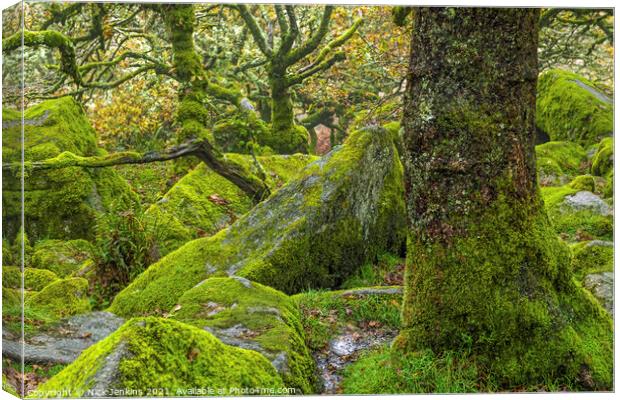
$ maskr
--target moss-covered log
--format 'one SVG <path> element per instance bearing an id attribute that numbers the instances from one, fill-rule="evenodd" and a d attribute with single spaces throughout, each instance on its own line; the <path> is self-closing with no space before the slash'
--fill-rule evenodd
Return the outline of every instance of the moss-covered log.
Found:
<path id="1" fill-rule="evenodd" d="M 536 107 L 536 126 L 549 135 L 552 140 L 564 140 L 579 143 L 585 147 L 597 143 L 602 137 L 613 135 L 613 101 L 591 82 L 576 74 L 556 69 L 545 72 L 539 77 Z"/>
<path id="2" fill-rule="evenodd" d="M 412 358 L 428 349 L 439 355 L 452 351 L 475 362 L 481 375 L 506 388 L 550 381 L 575 387 L 612 388 L 612 321 L 602 308 L 571 278 L 569 250 L 556 236 L 550 224 L 537 186 L 534 144 L 537 67 L 537 33 L 538 9 L 422 8 L 414 11 L 410 65 L 403 123 L 405 152 L 404 157 L 409 233 L 402 331 L 394 346 L 397 351 L 408 351 Z"/>
<path id="3" fill-rule="evenodd" d="M 87 349 L 74 362 L 30 393 L 30 397 L 38 398 L 59 397 L 107 397 L 113 394 L 124 397 L 179 396 L 239 395 L 256 394 L 274 394 L 285 387 L 275 369 L 265 357 L 256 352 L 225 345 L 211 334 L 199 328 L 173 320 L 150 317 L 130 320 L 109 337 Z M 264 393 L 249 392 L 258 389 L 265 389 Z"/>
<path id="4" fill-rule="evenodd" d="M 110 310 L 122 316 L 162 313 L 171 308 L 183 293 L 210 276 L 241 276 L 292 294 L 311 287 L 333 287 L 340 283 L 368 259 L 387 249 L 398 251 L 403 244 L 404 216 L 404 194 L 402 188 L 402 170 L 391 134 L 382 129 L 367 129 L 351 134 L 345 145 L 335 149 L 320 160 L 308 165 L 299 175 L 228 228 L 211 237 L 195 240 L 169 254 L 142 274 L 115 298 Z"/>

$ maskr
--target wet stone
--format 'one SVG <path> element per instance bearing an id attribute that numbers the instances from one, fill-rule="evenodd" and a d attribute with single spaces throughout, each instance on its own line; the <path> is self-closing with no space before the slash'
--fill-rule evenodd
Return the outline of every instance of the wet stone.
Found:
<path id="1" fill-rule="evenodd" d="M 63 321 L 47 331 L 26 339 L 24 347 L 24 361 L 31 363 L 69 364 L 75 360 L 85 349 L 107 337 L 122 325 L 123 319 L 109 312 L 101 311 L 75 316 Z M 21 340 L 3 329 L 3 341 L 2 352 L 3 356 L 16 360 L 20 360 L 22 347 Z"/>

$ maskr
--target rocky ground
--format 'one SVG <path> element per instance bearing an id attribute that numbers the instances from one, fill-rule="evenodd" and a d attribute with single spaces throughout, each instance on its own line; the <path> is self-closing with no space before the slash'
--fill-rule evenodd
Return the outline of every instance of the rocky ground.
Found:
<path id="1" fill-rule="evenodd" d="M 88 173 L 75 168 L 46 172 L 42 180 L 32 179 L 28 196 L 24 283 L 25 342 L 20 341 L 21 285 L 19 228 L 15 229 L 17 180 L 4 180 L 5 220 L 12 228 L 3 233 L 3 387 L 15 390 L 21 378 L 27 382 L 25 390 L 72 390 L 77 396 L 121 386 L 165 388 L 172 391 L 190 387 L 252 385 L 270 388 L 291 387 L 302 393 L 342 393 L 346 371 L 374 350 L 388 347 L 399 331 L 404 266 L 403 253 L 405 213 L 401 181 L 402 171 L 394 142 L 398 128 L 353 132 L 347 142 L 321 158 L 301 155 L 259 157 L 274 196 L 255 207 L 243 193 L 199 164 L 170 187 L 155 178 L 163 174 L 159 165 L 142 178 L 124 168 Z M 609 313 L 613 314 L 613 142 L 604 113 L 590 111 L 597 124 L 581 126 L 570 120 L 572 114 L 541 106 L 578 92 L 600 103 L 597 110 L 609 107 L 609 99 L 581 78 L 555 71 L 542 78 L 537 125 L 551 140 L 536 147 L 539 182 L 547 211 L 557 234 L 571 248 L 574 279 L 592 294 Z M 136 277 L 114 297 L 101 301 L 100 251 L 94 247 L 97 234 L 91 221 L 117 211 L 118 204 L 139 204 L 145 226 L 156 224 L 164 232 L 157 237 L 154 258 L 162 258 Z M 27 156 L 34 160 L 58 156 L 63 150 L 86 156 L 100 153 L 92 129 L 73 100 L 60 99 L 27 110 Z M 17 157 L 18 115 L 3 115 L 3 157 L 8 160 Z M 27 369 L 23 377 L 16 367 L 23 347 Z M 257 168 L 248 155 L 233 155 L 248 168 Z M 212 359 L 218 359 L 223 364 L 213 367 Z M 165 373 L 160 365 L 171 366 Z"/>

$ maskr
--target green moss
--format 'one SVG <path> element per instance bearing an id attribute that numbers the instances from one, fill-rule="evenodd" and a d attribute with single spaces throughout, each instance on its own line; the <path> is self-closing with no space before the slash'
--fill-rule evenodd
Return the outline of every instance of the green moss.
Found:
<path id="1" fill-rule="evenodd" d="M 8 381 L 5 375 L 3 373 L 2 376 L 2 390 L 10 394 L 19 398 L 20 397 L 18 393 L 16 388 L 10 383 Z"/>
<path id="2" fill-rule="evenodd" d="M 595 389 L 609 389 L 612 384 L 612 321 L 596 301 L 571 278 L 569 249 L 556 236 L 540 204 L 529 206 L 523 203 L 511 204 L 511 201 L 500 196 L 466 226 L 467 235 L 451 237 L 450 251 L 446 252 L 444 242 L 424 243 L 414 236 L 408 246 L 408 281 L 417 283 L 406 287 L 403 310 L 403 329 L 394 344 L 394 352 L 432 351 L 441 356 L 453 351 L 461 358 L 474 357 L 482 385 L 491 383 L 504 390 L 547 380 L 558 387 L 562 385 Z"/>
<path id="3" fill-rule="evenodd" d="M 126 184 L 114 171 L 107 169 L 86 169 L 71 167 L 46 171 L 26 171 L 24 201 L 24 210 L 25 218 L 28 222 L 26 229 L 31 239 L 36 240 L 43 238 L 62 239 L 87 238 L 92 237 L 92 221 L 100 212 L 105 211 L 111 198 L 130 202 L 138 200 Z M 64 152 L 69 152 L 77 156 L 100 156 L 102 151 L 97 148 L 95 133 L 84 113 L 82 107 L 69 96 L 58 99 L 45 101 L 26 110 L 24 116 L 26 122 L 24 126 L 24 150 L 26 162 L 53 158 Z M 12 237 L 18 231 L 21 218 L 21 191 L 19 171 L 4 175 L 3 184 L 3 223 L 8 237 Z M 21 160 L 20 134 L 20 119 L 14 118 L 20 114 L 5 113 L 7 128 L 3 130 L 3 159 L 7 162 L 17 162 Z"/>
<path id="4" fill-rule="evenodd" d="M 586 191 L 595 192 L 596 188 L 596 183 L 594 178 L 590 175 L 581 175 L 573 179 L 568 186 L 579 191 Z"/>
<path id="5" fill-rule="evenodd" d="M 142 319 L 132 319 L 107 338 L 86 350 L 72 364 L 30 393 L 30 397 L 55 397 L 64 391 L 66 397 L 83 397 L 87 395 L 104 395 L 103 390 L 117 389 L 134 396 L 149 396 L 234 395 L 249 394 L 242 391 L 257 388 L 265 388 L 265 395 L 284 387 L 282 381 L 269 361 L 258 353 L 225 345 L 212 335 L 204 330 L 173 320 L 149 317 Z M 187 392 L 192 389 L 208 391 L 204 393 Z M 102 372 L 105 367 L 109 374 Z"/>
<path id="6" fill-rule="evenodd" d="M 395 284 L 387 280 L 389 278 L 403 272 L 397 270 L 403 266 L 404 266 L 404 261 L 402 258 L 392 254 L 387 253 L 379 256 L 376 262 L 362 265 L 357 273 L 348 278 L 341 286 L 342 289 L 347 289 L 359 287 L 379 286 L 384 285 Z"/>
<path id="7" fill-rule="evenodd" d="M 572 254 L 572 259 L 571 263 L 573 271 L 580 280 L 588 274 L 613 271 L 614 249 L 612 242 L 584 241 L 571 246 Z"/>
<path id="8" fill-rule="evenodd" d="M 613 197 L 614 191 L 614 174 L 613 169 L 608 175 L 606 181 L 606 183 L 603 189 L 603 193 L 602 193 L 605 198 L 609 198 Z"/>
<path id="9" fill-rule="evenodd" d="M 613 104 L 600 96 L 601 91 L 593 84 L 581 76 L 565 71 L 555 69 L 544 72 L 538 79 L 538 86 L 536 108 L 536 123 L 537 127 L 548 134 L 552 140 L 565 140 L 579 143 L 585 146 L 598 142 L 602 137 L 610 135 L 613 131 Z"/>
<path id="10" fill-rule="evenodd" d="M 164 255 L 177 248 L 188 241 L 199 237 L 212 235 L 235 221 L 252 208 L 253 204 L 250 198 L 238 187 L 211 170 L 205 164 L 201 163 L 182 178 L 155 204 L 148 209 L 146 215 L 151 224 L 158 226 L 161 233 L 158 242 L 160 253 Z M 292 178 L 316 157 L 298 154 L 289 156 L 262 156 L 256 157 L 267 175 L 266 183 L 273 190 Z M 258 174 L 257 168 L 251 157 L 238 154 L 227 154 L 226 157 L 234 161 L 248 171 L 248 174 Z"/>
<path id="11" fill-rule="evenodd" d="M 56 281 L 59 277 L 53 272 L 48 270 L 32 268 L 26 268 L 24 274 L 24 286 L 26 290 L 39 291 L 46 287 L 48 285 Z"/>
<path id="12" fill-rule="evenodd" d="M 566 240 L 571 241 L 592 240 L 590 239 L 612 240 L 613 236 L 613 216 L 609 215 L 604 215 L 588 210 L 582 210 L 576 211 L 564 205 L 564 200 L 567 196 L 576 194 L 580 189 L 567 185 L 559 187 L 545 187 L 541 188 L 541 192 L 549 218 L 553 226 L 556 233 Z"/>
<path id="13" fill-rule="evenodd" d="M 346 329 L 353 327 L 363 328 L 369 324 L 391 330 L 397 330 L 401 328 L 400 311 L 402 296 L 398 287 L 387 287 L 367 287 L 350 290 L 328 291 L 313 291 L 301 293 L 291 297 L 300 309 L 302 314 L 302 322 L 308 347 L 314 352 L 321 351 L 325 349 L 331 339 Z"/>
<path id="14" fill-rule="evenodd" d="M 271 134 L 262 140 L 262 144 L 269 147 L 279 154 L 291 154 L 300 153 L 307 154 L 309 151 L 309 135 L 307 129 L 300 125 L 293 125 L 287 130 L 273 130 L 276 128 L 272 128 Z"/>
<path id="15" fill-rule="evenodd" d="M 438 356 L 429 350 L 407 355 L 391 352 L 389 348 L 383 348 L 364 354 L 345 369 L 342 384 L 342 394 L 390 394 L 431 393 L 435 394 L 448 393 L 466 393 L 492 391 L 496 389 L 488 384 L 481 386 L 477 379 L 479 374 L 475 362 L 465 359 L 460 353 L 450 352 Z"/>
<path id="16" fill-rule="evenodd" d="M 269 145 L 271 131 L 264 121 L 257 119 L 249 119 L 244 115 L 235 115 L 233 117 L 221 120 L 216 123 L 213 128 L 213 135 L 217 144 L 224 152 L 241 153 L 248 154 L 255 143 L 260 146 Z"/>
<path id="17" fill-rule="evenodd" d="M 38 292 L 26 291 L 23 292 L 25 302 L 22 308 L 22 290 L 3 287 L 2 290 L 3 299 L 2 310 L 2 317 L 4 325 L 4 329 L 17 335 L 20 335 L 23 327 L 25 335 L 29 336 L 40 331 L 42 329 L 57 321 L 59 316 L 49 312 L 49 310 L 36 304 L 30 304 L 29 300 Z M 22 313 L 23 315 L 23 325 L 22 322 Z"/>
<path id="18" fill-rule="evenodd" d="M 587 161 L 586 152 L 579 144 L 568 142 L 548 142 L 537 146 L 536 145 L 537 168 L 539 182 L 544 186 L 553 185 L 564 184 L 573 177 L 583 171 Z"/>
<path id="19" fill-rule="evenodd" d="M 613 171 L 613 137 L 609 137 L 603 139 L 598 146 L 597 150 L 592 161 L 592 165 L 591 170 L 593 175 L 601 176 L 605 176 Z"/>
<path id="20" fill-rule="evenodd" d="M 165 312 L 172 307 L 183 293 L 210 276 L 238 275 L 292 294 L 311 287 L 333 287 L 341 283 L 365 262 L 386 251 L 398 252 L 403 244 L 405 219 L 402 168 L 390 136 L 384 130 L 365 130 L 352 134 L 345 145 L 322 159 L 309 165 L 295 178 L 226 229 L 211 237 L 193 240 L 152 265 L 115 298 L 110 310 L 122 316 L 132 316 Z"/>
<path id="21" fill-rule="evenodd" d="M 2 265 L 2 288 L 15 288 L 17 289 L 21 287 L 21 270 L 19 267 Z"/>
<path id="22" fill-rule="evenodd" d="M 155 163 L 128 165 L 123 165 L 115 166 L 114 169 L 123 179 L 125 179 L 134 192 L 140 197 L 140 204 L 147 206 L 147 207 L 153 204 L 163 196 L 167 190 L 167 177 L 169 172 L 168 163 L 164 162 Z"/>
<path id="23" fill-rule="evenodd" d="M 28 298 L 26 302 L 27 306 L 39 309 L 47 313 L 57 319 L 85 312 L 90 310 L 90 305 L 87 298 L 88 286 L 88 281 L 82 278 L 66 278 L 68 279 L 57 280 L 46 286 L 40 291 Z"/>
<path id="24" fill-rule="evenodd" d="M 299 311 L 293 302 L 285 294 L 254 282 L 243 282 L 230 278 L 210 278 L 187 292 L 178 300 L 178 304 L 171 311 L 170 318 L 209 330 L 224 341 L 231 340 L 235 345 L 256 350 L 271 360 L 280 373 L 286 386 L 295 388 L 303 393 L 312 393 L 316 382 L 314 375 L 315 369 L 314 362 L 305 344 Z M 236 334 L 226 333 L 231 330 L 239 330 Z"/>
<path id="25" fill-rule="evenodd" d="M 13 289 L 5 285 L 4 279 L 4 269 L 3 272 L 3 280 L 2 293 L 2 297 L 3 317 L 8 314 L 3 311 L 10 308 L 14 308 L 18 307 L 21 308 L 21 293 L 19 289 Z M 16 266 L 12 268 L 17 268 Z"/>
<path id="26" fill-rule="evenodd" d="M 24 274 L 24 286 L 25 290 L 39 291 L 49 284 L 58 279 L 56 274 L 48 270 L 32 268 L 26 268 Z M 12 288 L 21 288 L 21 272 L 19 267 L 4 266 L 2 270 L 2 275 L 3 287 Z"/>
<path id="27" fill-rule="evenodd" d="M 79 269 L 83 262 L 92 257 L 93 251 L 91 244 L 84 240 L 79 239 L 70 241 L 50 240 L 44 240 L 37 243 L 34 250 L 31 263 L 32 267 L 51 271 L 60 277 L 66 277 Z"/>
<path id="28" fill-rule="evenodd" d="M 549 210 L 559 207 L 564 200 L 566 196 L 572 195 L 578 192 L 580 190 L 569 185 L 558 187 L 545 187 L 541 188 L 541 194 L 543 198 L 546 208 Z"/>

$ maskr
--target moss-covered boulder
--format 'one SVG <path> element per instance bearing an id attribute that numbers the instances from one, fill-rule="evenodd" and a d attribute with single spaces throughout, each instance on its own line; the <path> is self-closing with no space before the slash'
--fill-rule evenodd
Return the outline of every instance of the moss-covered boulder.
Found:
<path id="1" fill-rule="evenodd" d="M 115 395 L 124 397 L 135 396 L 192 396 L 262 394 L 250 392 L 259 388 L 264 389 L 263 394 L 277 393 L 284 385 L 276 370 L 266 358 L 257 352 L 226 345 L 206 331 L 184 323 L 167 319 L 150 317 L 130 320 L 109 337 L 87 349 L 73 363 L 29 394 L 32 397 L 56 397 L 61 393 L 68 397 L 98 397 Z"/>
<path id="2" fill-rule="evenodd" d="M 44 312 L 53 318 L 58 319 L 89 311 L 90 305 L 87 295 L 88 291 L 88 280 L 81 278 L 68 278 L 66 279 L 57 280 L 46 286 L 40 291 L 26 299 L 25 306 L 31 308 L 35 308 Z"/>
<path id="3" fill-rule="evenodd" d="M 549 142 L 536 146 L 537 169 L 539 182 L 541 186 L 558 186 L 568 183 L 574 176 L 578 175 L 584 171 L 587 163 L 586 151 L 579 144 L 568 142 L 554 141 L 556 142 Z"/>
<path id="4" fill-rule="evenodd" d="M 598 146 L 595 154 L 592 160 L 592 164 L 591 171 L 593 175 L 601 176 L 605 176 L 612 172 L 614 164 L 613 151 L 613 138 L 609 137 L 602 140 Z"/>
<path id="5" fill-rule="evenodd" d="M 137 199 L 123 179 L 110 169 L 65 168 L 46 171 L 28 171 L 28 162 L 52 158 L 65 151 L 82 156 L 100 155 L 105 152 L 97 147 L 95 132 L 85 115 L 81 106 L 70 97 L 45 101 L 24 111 L 24 154 L 26 162 L 26 171 L 24 193 L 24 214 L 27 234 L 33 242 L 41 238 L 60 239 L 92 238 L 95 215 L 108 209 L 112 201 L 129 203 Z M 3 238 L 14 238 L 21 224 L 21 193 L 20 170 L 3 173 Z M 14 110 L 3 109 L 3 122 L 2 149 L 4 162 L 21 162 L 21 113 Z"/>
<path id="6" fill-rule="evenodd" d="M 253 206 L 251 199 L 238 187 L 211 170 L 205 164 L 201 163 L 182 178 L 156 203 L 147 210 L 146 215 L 150 222 L 158 227 L 158 246 L 161 255 L 165 255 L 190 240 L 211 235 L 231 224 Z M 273 190 L 289 180 L 317 157 L 297 154 L 288 156 L 260 156 L 256 158 L 265 172 L 267 185 Z M 256 174 L 257 167 L 250 156 L 230 153 L 227 157 L 233 158 L 241 165 L 245 166 L 251 173 Z"/>
<path id="7" fill-rule="evenodd" d="M 587 274 L 613 271 L 614 247 L 614 242 L 597 240 L 580 242 L 571 246 L 572 256 L 572 267 L 574 274 L 581 278 Z"/>
<path id="8" fill-rule="evenodd" d="M 24 290 L 38 291 L 58 279 L 58 276 L 53 272 L 48 270 L 33 268 L 26 268 L 24 272 Z M 21 288 L 21 272 L 19 267 L 5 266 L 2 270 L 2 286 L 9 288 Z"/>
<path id="9" fill-rule="evenodd" d="M 286 386 L 295 388 L 306 394 L 314 392 L 315 378 L 315 364 L 306 346 L 298 308 L 284 293 L 257 283 L 240 278 L 210 278 L 182 295 L 169 317 L 209 331 L 225 343 L 234 346 L 257 351 L 269 359 L 281 376 Z"/>
<path id="10" fill-rule="evenodd" d="M 589 175 L 579 175 L 569 183 L 569 187 L 580 191 L 584 191 L 595 192 L 596 188 L 596 182 L 593 176 Z"/>
<path id="11" fill-rule="evenodd" d="M 538 128 L 548 134 L 552 141 L 563 140 L 579 143 L 586 146 L 596 143 L 604 137 L 613 134 L 613 101 L 592 83 L 581 76 L 565 71 L 554 69 L 545 72 L 539 76 L 536 109 L 536 124 Z"/>
<path id="12" fill-rule="evenodd" d="M 156 313 L 169 310 L 183 293 L 210 276 L 238 275 L 289 293 L 296 293 L 306 288 L 334 287 L 341 283 L 361 265 L 387 249 L 399 252 L 403 244 L 405 217 L 402 169 L 394 144 L 393 136 L 383 129 L 373 128 L 352 133 L 344 146 L 340 146 L 321 159 L 308 165 L 300 174 L 226 229 L 211 237 L 193 240 L 152 265 L 126 288 L 116 296 L 110 310 L 122 317 Z"/>
<path id="13" fill-rule="evenodd" d="M 215 141 L 220 149 L 225 152 L 242 153 L 248 153 L 255 143 L 261 145 L 265 145 L 271 135 L 270 129 L 264 121 L 257 119 L 250 121 L 246 115 L 235 115 L 234 116 L 220 120 L 213 126 L 213 134 Z"/>
<path id="14" fill-rule="evenodd" d="M 277 130 L 277 129 L 272 126 L 271 135 L 265 137 L 262 144 L 263 144 L 269 147 L 279 154 L 288 154 L 303 153 L 305 154 L 309 152 L 309 134 L 307 129 L 300 125 L 293 124 L 288 131 Z"/>
<path id="15" fill-rule="evenodd" d="M 93 251 L 92 245 L 85 240 L 79 239 L 67 241 L 55 240 L 45 240 L 38 242 L 35 246 L 31 261 L 31 266 L 35 268 L 48 270 L 51 271 L 60 277 L 65 277 L 80 269 L 83 263 L 92 257 Z"/>
<path id="16" fill-rule="evenodd" d="M 612 240 L 613 234 L 613 218 L 611 206 L 602 198 L 591 192 L 567 185 L 559 187 L 541 187 L 541 193 L 544 200 L 546 209 L 555 231 L 564 239 L 571 242 L 597 239 L 602 240 Z"/>
<path id="17" fill-rule="evenodd" d="M 21 293 L 20 289 L 16 289 L 7 287 L 3 284 L 2 291 L 2 299 L 3 317 L 8 313 L 4 312 L 10 308 L 21 307 Z"/>

